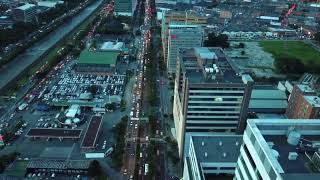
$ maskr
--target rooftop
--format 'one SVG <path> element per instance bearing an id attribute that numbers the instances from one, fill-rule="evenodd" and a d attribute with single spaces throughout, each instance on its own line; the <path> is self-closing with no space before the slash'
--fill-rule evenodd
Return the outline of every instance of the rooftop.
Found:
<path id="1" fill-rule="evenodd" d="M 36 7 L 34 6 L 36 5 L 32 4 L 27 3 L 27 4 L 17 7 L 16 9 L 25 10 L 30 9 L 28 8 Z"/>
<path id="2" fill-rule="evenodd" d="M 211 47 L 201 47 L 199 48 L 194 48 L 180 49 L 179 59 L 183 61 L 179 64 L 181 65 L 182 72 L 185 72 L 188 79 L 190 83 L 243 83 L 241 75 L 237 73 L 235 69 L 231 65 L 228 59 L 221 48 Z"/>
<path id="3" fill-rule="evenodd" d="M 236 162 L 240 153 L 240 147 L 242 143 L 242 136 L 240 135 L 208 135 L 206 136 L 192 136 L 192 141 L 196 156 L 199 163 L 204 163 L 209 162 L 207 163 L 226 162 Z"/>
<path id="4" fill-rule="evenodd" d="M 304 99 L 310 104 L 314 107 L 320 107 L 320 97 L 316 96 L 304 96 Z"/>
<path id="5" fill-rule="evenodd" d="M 115 65 L 117 61 L 117 58 L 119 54 L 119 52 L 111 51 L 90 51 L 86 50 L 81 52 L 78 62 L 78 64 L 89 64 L 104 65 L 108 64 L 111 65 Z"/>
<path id="6" fill-rule="evenodd" d="M 313 89 L 307 84 L 299 84 L 297 85 L 300 90 L 305 93 L 314 93 L 315 92 L 314 89 Z"/>
<path id="7" fill-rule="evenodd" d="M 49 128 L 31 128 L 26 135 L 26 137 L 43 137 L 48 138 L 46 137 L 55 138 L 80 138 L 80 137 L 82 130 L 80 129 L 72 129 L 74 130 L 68 129 L 67 129 Z"/>
<path id="8" fill-rule="evenodd" d="M 262 119 L 256 120 L 251 118 L 248 122 L 246 133 L 251 141 L 255 144 L 255 149 L 259 150 L 264 154 L 266 161 L 264 162 L 265 166 L 272 165 L 271 170 L 269 174 L 276 176 L 276 174 L 280 174 L 284 180 L 288 179 L 292 180 L 297 179 L 305 179 L 306 176 L 309 179 L 320 179 L 319 163 L 320 157 L 317 153 L 320 146 L 320 120 L 290 119 L 283 119 L 279 120 L 271 119 Z M 253 135 L 256 139 L 252 138 Z M 262 157 L 264 156 L 260 155 L 258 156 Z"/>
<path id="9" fill-rule="evenodd" d="M 275 112 L 283 113 L 287 107 L 288 105 L 286 93 L 282 91 L 277 89 L 253 89 L 252 92 L 250 101 L 249 106 L 250 111 L 257 112 L 255 113 L 264 112 Z"/>
<path id="10" fill-rule="evenodd" d="M 96 140 L 98 136 L 99 131 L 101 127 L 102 121 L 102 117 L 100 116 L 93 116 L 91 119 L 88 127 L 84 138 L 81 147 L 84 148 L 93 148 L 96 142 Z"/>

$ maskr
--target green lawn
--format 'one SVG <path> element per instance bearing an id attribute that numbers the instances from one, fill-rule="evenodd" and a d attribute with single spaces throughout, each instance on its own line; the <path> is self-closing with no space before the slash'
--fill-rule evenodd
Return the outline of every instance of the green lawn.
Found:
<path id="1" fill-rule="evenodd" d="M 317 51 L 313 48 L 301 41 L 261 41 L 260 44 L 263 49 L 268 52 L 272 54 L 275 59 L 284 58 L 293 58 L 301 60 L 303 64 L 307 65 L 311 62 L 316 64 L 320 64 L 320 52 Z"/>

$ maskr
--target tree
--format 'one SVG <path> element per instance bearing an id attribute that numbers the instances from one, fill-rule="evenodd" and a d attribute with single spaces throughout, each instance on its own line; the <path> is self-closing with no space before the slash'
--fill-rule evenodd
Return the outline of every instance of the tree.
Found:
<path id="1" fill-rule="evenodd" d="M 301 74 L 310 70 L 311 69 L 307 69 L 305 65 L 302 63 L 300 59 L 287 57 L 280 57 L 275 60 L 275 66 L 278 70 L 279 72 L 284 73 L 290 73 Z"/>
<path id="2" fill-rule="evenodd" d="M 101 173 L 101 167 L 98 161 L 97 160 L 93 160 L 92 162 L 91 160 L 88 170 L 88 176 L 93 177 L 99 176 Z"/>
<path id="3" fill-rule="evenodd" d="M 107 104 L 106 104 L 105 108 L 109 111 L 114 111 L 114 107 L 113 104 L 109 103 Z"/>
<path id="4" fill-rule="evenodd" d="M 245 51 L 241 51 L 241 55 L 245 55 Z"/>
<path id="5" fill-rule="evenodd" d="M 92 95 L 96 95 L 96 94 L 98 90 L 98 86 L 95 85 L 91 85 L 88 90 L 89 90 L 89 91 Z"/>
<path id="6" fill-rule="evenodd" d="M 207 47 L 215 47 L 228 48 L 230 45 L 228 41 L 228 36 L 224 34 L 219 34 L 217 37 L 215 33 L 209 33 L 208 38 L 209 39 L 204 41 L 204 46 Z"/>
<path id="7" fill-rule="evenodd" d="M 315 40 L 319 43 L 320 43 L 320 31 L 316 33 L 315 32 L 314 39 Z"/>
<path id="8" fill-rule="evenodd" d="M 240 42 L 238 46 L 240 48 L 245 48 L 245 44 L 242 42 Z"/>

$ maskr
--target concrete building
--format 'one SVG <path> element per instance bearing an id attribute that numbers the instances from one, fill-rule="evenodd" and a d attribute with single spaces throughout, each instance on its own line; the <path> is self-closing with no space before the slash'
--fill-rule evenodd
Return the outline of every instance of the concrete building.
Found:
<path id="1" fill-rule="evenodd" d="M 319 154 L 320 140 L 320 120 L 292 119 L 284 119 L 280 120 L 270 119 L 249 119 L 247 125 L 246 129 L 243 135 L 243 144 L 240 149 L 240 155 L 238 160 L 234 178 L 234 180 L 245 180 L 249 179 L 256 180 L 314 180 L 320 179 L 320 158 Z"/>
<path id="2" fill-rule="evenodd" d="M 207 18 L 198 14 L 194 11 L 176 11 L 170 10 L 172 11 L 163 11 L 162 14 L 163 15 L 161 25 L 161 31 L 162 45 L 164 57 L 164 61 L 167 61 L 168 49 L 168 37 L 169 31 L 168 29 L 170 24 L 193 25 L 201 25 L 202 27 L 206 27 L 207 25 Z"/>
<path id="3" fill-rule="evenodd" d="M 237 160 L 240 153 L 240 147 L 242 143 L 242 135 L 216 135 L 210 133 L 198 134 L 191 135 L 189 147 L 187 147 L 188 151 L 184 159 L 184 163 L 183 180 L 200 180 L 220 178 L 226 180 L 231 179 L 234 175 Z"/>
<path id="4" fill-rule="evenodd" d="M 169 25 L 168 44 L 167 69 L 169 73 L 175 73 L 176 71 L 176 61 L 178 52 L 180 48 L 185 48 L 200 47 L 202 46 L 203 38 L 203 34 L 202 27 L 197 25 Z"/>
<path id="5" fill-rule="evenodd" d="M 115 13 L 118 15 L 123 15 L 132 16 L 133 12 L 133 9 L 136 7 L 132 7 L 134 6 L 132 5 L 137 3 L 131 2 L 135 0 L 116 0 L 115 3 L 114 7 L 115 9 Z"/>
<path id="6" fill-rule="evenodd" d="M 253 84 L 252 78 L 248 75 L 239 75 L 230 64 L 222 49 L 220 48 L 207 48 L 203 47 L 199 48 L 180 49 L 177 61 L 177 69 L 175 82 L 173 112 L 176 132 L 176 136 L 179 148 L 179 153 L 182 158 L 183 154 L 183 146 L 185 143 L 185 133 L 192 132 L 205 132 L 228 133 L 242 133 L 246 123 L 247 112 Z"/>
<path id="7" fill-rule="evenodd" d="M 25 4 L 25 5 L 12 9 L 12 12 L 13 20 L 23 22 L 30 22 L 34 21 L 38 13 L 37 10 L 37 6 L 33 4 Z"/>
<path id="8" fill-rule="evenodd" d="M 288 107 L 286 111 L 286 114 L 289 119 L 315 119 L 320 118 L 320 97 L 318 96 L 317 95 L 316 91 L 307 84 L 298 84 L 296 85 L 295 85 L 292 92 L 290 96 Z"/>

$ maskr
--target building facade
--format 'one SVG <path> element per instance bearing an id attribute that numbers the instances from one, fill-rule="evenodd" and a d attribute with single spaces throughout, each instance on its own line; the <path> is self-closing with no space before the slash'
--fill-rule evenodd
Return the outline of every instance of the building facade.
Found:
<path id="1" fill-rule="evenodd" d="M 292 119 L 283 119 L 279 120 L 271 119 L 249 119 L 247 125 L 246 129 L 243 135 L 243 143 L 240 149 L 240 155 L 237 163 L 234 180 L 274 180 L 278 179 L 287 180 L 296 180 L 300 179 L 309 180 L 313 180 L 320 179 L 320 158 L 318 150 L 320 146 L 320 120 Z"/>
<path id="2" fill-rule="evenodd" d="M 320 118 L 320 99 L 316 92 L 313 88 L 311 88 L 309 84 L 298 84 L 293 87 L 293 90 L 290 96 L 287 111 L 286 109 L 286 114 L 288 118 L 293 119 L 315 119 Z"/>
<path id="3" fill-rule="evenodd" d="M 199 15 L 196 12 L 192 11 L 175 11 L 171 10 L 173 11 L 164 11 L 163 14 L 161 25 L 161 32 L 162 44 L 164 59 L 165 63 L 167 61 L 168 51 L 168 43 L 169 25 L 172 24 L 191 25 L 199 25 L 203 27 L 207 27 L 207 18 Z"/>
<path id="4" fill-rule="evenodd" d="M 167 65 L 167 69 L 169 73 L 175 73 L 176 71 L 176 61 L 178 52 L 180 48 L 185 48 L 200 47 L 202 46 L 203 38 L 203 32 L 201 26 L 193 25 L 170 25 L 169 27 L 168 42 L 168 50 Z"/>
<path id="5" fill-rule="evenodd" d="M 228 133 L 242 133 L 246 122 L 247 112 L 253 84 L 252 78 L 248 75 L 241 75 L 235 72 L 221 48 L 206 48 L 201 48 L 180 49 L 178 57 L 176 77 L 175 82 L 173 112 L 176 132 L 176 136 L 178 143 L 180 156 L 182 157 L 184 153 L 185 134 L 189 132 L 205 132 Z"/>

